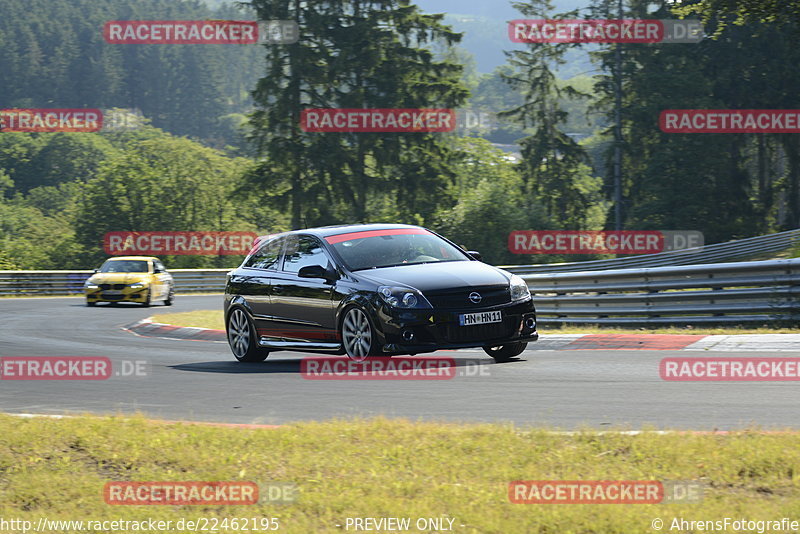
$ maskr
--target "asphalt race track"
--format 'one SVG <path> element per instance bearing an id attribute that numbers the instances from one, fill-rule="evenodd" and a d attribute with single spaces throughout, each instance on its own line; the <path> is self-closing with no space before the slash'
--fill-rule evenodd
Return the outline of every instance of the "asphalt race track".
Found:
<path id="1" fill-rule="evenodd" d="M 454 357 L 462 372 L 450 380 L 306 380 L 300 374 L 301 353 L 277 352 L 261 364 L 236 363 L 225 343 L 139 337 L 121 327 L 157 313 L 221 308 L 222 296 L 179 296 L 171 309 L 157 305 L 148 309 L 133 305 L 86 307 L 80 297 L 0 299 L 0 356 L 107 356 L 117 371 L 124 361 L 146 361 L 146 376 L 113 376 L 107 380 L 76 380 L 0 381 L 0 411 L 11 413 L 141 413 L 162 419 L 269 424 L 279 424 L 300 420 L 379 415 L 441 421 L 503 421 L 565 429 L 585 428 L 638 428 L 649 427 L 705 430 L 756 427 L 764 429 L 800 428 L 800 386 L 795 382 L 666 382 L 659 379 L 658 362 L 666 356 L 709 356 L 708 352 L 596 350 L 592 351 L 536 350 L 533 343 L 517 362 L 496 364 L 480 350 L 441 352 L 436 355 Z M 798 356 L 797 352 L 725 352 L 725 356 Z"/>

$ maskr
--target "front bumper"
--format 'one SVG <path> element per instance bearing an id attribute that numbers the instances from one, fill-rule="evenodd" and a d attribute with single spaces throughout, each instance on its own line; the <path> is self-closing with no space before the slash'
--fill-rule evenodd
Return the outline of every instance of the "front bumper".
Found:
<path id="1" fill-rule="evenodd" d="M 441 349 L 451 349 L 496 346 L 511 343 L 536 341 L 538 337 L 535 310 L 532 298 L 526 302 L 474 309 L 442 310 L 402 310 L 383 306 L 377 311 L 383 337 L 382 352 L 389 354 L 399 354 L 431 352 Z M 498 310 L 502 312 L 502 322 L 468 326 L 459 326 L 459 314 L 492 311 Z"/>
<path id="2" fill-rule="evenodd" d="M 133 289 L 129 287 L 125 287 L 121 289 L 85 289 L 85 293 L 87 302 L 127 302 L 142 303 L 146 300 L 149 288 L 145 286 L 146 287 Z"/>

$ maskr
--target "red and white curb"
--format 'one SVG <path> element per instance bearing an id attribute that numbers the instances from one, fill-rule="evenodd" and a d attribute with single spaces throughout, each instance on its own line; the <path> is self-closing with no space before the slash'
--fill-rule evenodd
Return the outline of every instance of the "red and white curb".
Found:
<path id="1" fill-rule="evenodd" d="M 536 350 L 667 350 L 675 350 L 721 352 L 800 352 L 800 334 L 747 334 L 725 335 L 684 335 L 662 334 L 594 334 L 548 335 L 540 335 L 539 341 L 529 344 L 529 349 Z"/>
<path id="2" fill-rule="evenodd" d="M 165 339 L 191 340 L 195 341 L 226 342 L 226 332 L 222 330 L 209 329 L 196 327 L 183 327 L 167 324 L 153 322 L 151 318 L 147 318 L 132 324 L 123 327 L 124 330 L 143 337 L 153 337 Z"/>
<path id="3" fill-rule="evenodd" d="M 541 334 L 539 340 L 528 345 L 528 350 L 566 350 L 570 351 L 585 350 L 675 350 L 725 352 L 800 352 L 800 334 L 740 334 L 734 335 L 616 334 L 549 334 Z M 154 322 L 149 318 L 124 327 L 123 330 L 145 337 L 226 343 L 226 331 L 193 327 L 184 327 Z"/>
<path id="4" fill-rule="evenodd" d="M 682 350 L 704 338 L 702 335 L 674 335 L 652 334 L 575 334 L 571 335 L 541 335 L 538 342 L 529 344 L 529 348 L 536 350 L 675 350 Z"/>
<path id="5" fill-rule="evenodd" d="M 703 351 L 728 351 L 793 352 L 800 351 L 800 334 L 742 334 L 740 335 L 710 335 L 689 346 L 686 350 Z"/>

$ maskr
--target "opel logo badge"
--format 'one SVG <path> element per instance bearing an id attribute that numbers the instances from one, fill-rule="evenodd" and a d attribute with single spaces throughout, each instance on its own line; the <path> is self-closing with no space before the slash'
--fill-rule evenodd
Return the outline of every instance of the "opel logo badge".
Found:
<path id="1" fill-rule="evenodd" d="M 481 302 L 482 298 L 480 294 L 476 292 L 471 292 L 473 293 L 470 293 L 468 298 L 472 303 L 477 304 Z"/>

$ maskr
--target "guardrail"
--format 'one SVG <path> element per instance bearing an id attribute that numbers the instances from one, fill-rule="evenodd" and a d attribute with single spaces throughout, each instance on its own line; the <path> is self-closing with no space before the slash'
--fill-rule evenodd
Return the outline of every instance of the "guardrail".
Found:
<path id="1" fill-rule="evenodd" d="M 800 246 L 800 229 L 692 248 L 661 253 L 602 260 L 553 264 L 542 264 L 505 266 L 501 268 L 518 274 L 618 269 L 705 264 L 723 262 L 739 261 L 791 249 Z"/>
<path id="2" fill-rule="evenodd" d="M 533 292 L 540 324 L 664 325 L 739 324 L 797 324 L 800 319 L 800 259 L 732 263 L 563 273 L 542 273 L 521 275 Z"/>
<path id="3" fill-rule="evenodd" d="M 540 324 L 661 325 L 676 325 L 768 323 L 773 324 L 800 321 L 800 259 L 749 262 L 559 273 L 521 273 L 534 294 Z M 92 271 L 0 271 L 0 295 L 58 295 L 82 293 L 84 281 L 91 275 Z M 171 271 L 178 294 L 223 291 L 227 269 L 177 269 Z"/>
<path id="4" fill-rule="evenodd" d="M 83 283 L 94 273 L 88 270 L 72 271 L 54 271 L 0 271 L 0 296 L 37 296 L 83 294 Z M 225 276 L 231 269 L 175 269 L 169 271 L 175 282 L 175 289 L 178 294 L 212 292 L 224 292 Z"/>

